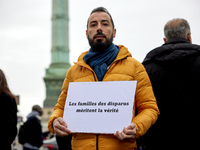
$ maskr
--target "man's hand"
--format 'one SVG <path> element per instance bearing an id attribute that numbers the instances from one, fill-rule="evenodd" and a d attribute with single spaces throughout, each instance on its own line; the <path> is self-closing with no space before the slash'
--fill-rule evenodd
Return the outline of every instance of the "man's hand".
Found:
<path id="1" fill-rule="evenodd" d="M 135 139 L 136 133 L 136 127 L 134 123 L 131 123 L 126 129 L 125 127 L 121 133 L 118 131 L 117 131 L 115 135 L 114 133 L 115 136 L 121 140 L 131 140 Z"/>
<path id="2" fill-rule="evenodd" d="M 72 133 L 71 132 L 71 131 L 67 129 L 67 125 L 64 121 L 62 117 L 60 117 L 55 119 L 54 119 L 53 123 L 53 127 L 56 134 L 57 135 L 62 137 L 67 136 Z"/>

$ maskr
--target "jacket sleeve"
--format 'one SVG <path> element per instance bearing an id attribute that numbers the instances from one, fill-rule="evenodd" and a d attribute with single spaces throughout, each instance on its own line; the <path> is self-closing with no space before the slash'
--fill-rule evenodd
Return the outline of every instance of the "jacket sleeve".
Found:
<path id="1" fill-rule="evenodd" d="M 142 64 L 138 62 L 137 64 L 136 62 L 136 75 L 135 77 L 137 81 L 137 85 L 135 97 L 135 105 L 138 112 L 137 116 L 132 119 L 132 122 L 136 125 L 137 129 L 136 138 L 137 138 L 145 134 L 146 132 L 156 121 L 160 112 L 159 111 L 155 97 L 153 91 L 151 83 L 147 73 L 145 69 Z"/>
<path id="2" fill-rule="evenodd" d="M 58 118 L 59 117 L 63 117 L 64 110 L 66 98 L 67 97 L 67 93 L 70 80 L 70 69 L 69 69 L 65 79 L 64 80 L 62 88 L 62 91 L 59 97 L 56 106 L 55 104 L 54 110 L 49 120 L 48 124 L 48 128 L 50 132 L 54 133 L 53 124 L 54 119 Z"/>

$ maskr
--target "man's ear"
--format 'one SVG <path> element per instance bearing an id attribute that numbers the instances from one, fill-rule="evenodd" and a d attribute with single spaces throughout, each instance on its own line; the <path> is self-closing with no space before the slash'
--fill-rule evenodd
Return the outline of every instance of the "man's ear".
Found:
<path id="1" fill-rule="evenodd" d="M 163 39 L 166 44 L 167 40 L 166 37 L 165 39 L 164 37 Z"/>
<path id="2" fill-rule="evenodd" d="M 189 32 L 187 36 L 187 40 L 189 40 L 192 44 L 191 32 Z"/>
<path id="3" fill-rule="evenodd" d="M 88 33 L 86 29 L 86 36 L 88 40 Z"/>
<path id="4" fill-rule="evenodd" d="M 113 38 L 117 37 L 116 36 L 116 29 L 114 29 L 113 32 Z"/>

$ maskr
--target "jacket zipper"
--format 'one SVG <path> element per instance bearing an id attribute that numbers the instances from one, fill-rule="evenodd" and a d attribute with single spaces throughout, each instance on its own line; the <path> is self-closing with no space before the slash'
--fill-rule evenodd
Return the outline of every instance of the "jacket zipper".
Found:
<path id="1" fill-rule="evenodd" d="M 97 82 L 96 76 L 94 72 L 95 71 L 92 71 L 94 78 L 95 82 Z"/>
<path id="2" fill-rule="evenodd" d="M 96 136 L 96 150 L 98 150 L 98 138 L 99 138 L 97 133 Z M 94 78 L 95 82 L 99 81 L 98 80 L 96 77 L 95 73 L 96 72 L 92 71 Z"/>
<path id="3" fill-rule="evenodd" d="M 127 54 L 127 56 L 118 60 L 114 61 L 107 67 L 107 72 L 113 64 L 117 61 L 124 59 L 125 59 L 129 56 Z M 96 134 L 96 150 L 100 149 L 98 147 L 99 145 L 98 144 L 99 134 Z M 93 70 L 92 72 L 96 83 L 96 80 L 97 82 L 96 76 Z M 106 74 L 108 72 L 104 73 Z M 104 75 L 104 76 L 105 76 L 105 75 Z"/>
<path id="4" fill-rule="evenodd" d="M 100 135 L 96 134 L 96 150 L 98 150 L 98 140 L 99 136 Z"/>

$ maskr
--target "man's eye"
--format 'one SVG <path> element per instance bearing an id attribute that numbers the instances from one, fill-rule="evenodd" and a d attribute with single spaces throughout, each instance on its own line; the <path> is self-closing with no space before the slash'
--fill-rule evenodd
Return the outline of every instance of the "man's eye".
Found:
<path id="1" fill-rule="evenodd" d="M 97 24 L 90 24 L 91 27 L 93 27 Z"/>

